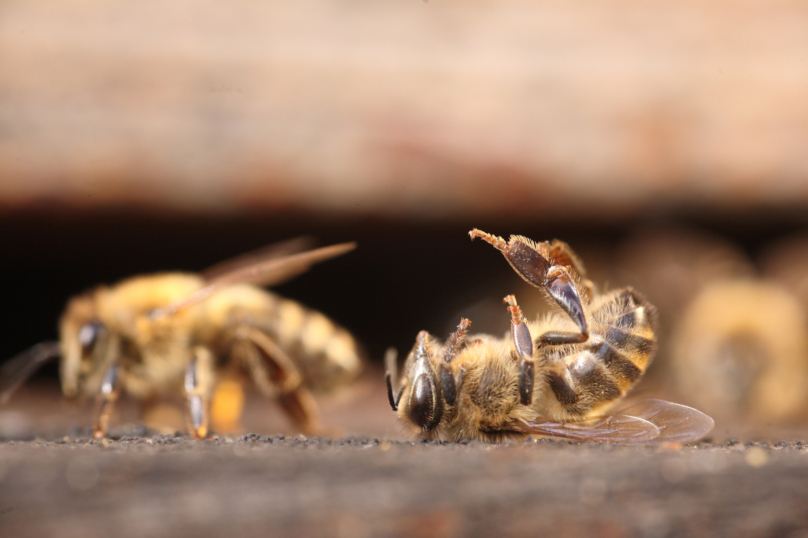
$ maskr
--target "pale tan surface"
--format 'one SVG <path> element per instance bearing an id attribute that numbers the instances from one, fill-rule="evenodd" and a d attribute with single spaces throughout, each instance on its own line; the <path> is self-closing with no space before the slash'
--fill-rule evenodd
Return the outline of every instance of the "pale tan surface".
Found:
<path id="1" fill-rule="evenodd" d="M 143 203 L 167 210 L 233 211 L 245 208 L 304 208 L 351 213 L 453 216 L 469 211 L 492 214 L 508 209 L 524 216 L 574 210 L 595 215 L 639 211 L 651 203 L 701 203 L 730 208 L 803 202 L 808 198 L 808 97 L 808 4 L 794 1 L 610 1 L 581 5 L 558 1 L 337 2 L 333 0 L 202 2 L 184 0 L 125 2 L 51 0 L 43 2 L 5 1 L 0 11 L 0 204 L 16 206 L 51 200 L 82 206 Z"/>

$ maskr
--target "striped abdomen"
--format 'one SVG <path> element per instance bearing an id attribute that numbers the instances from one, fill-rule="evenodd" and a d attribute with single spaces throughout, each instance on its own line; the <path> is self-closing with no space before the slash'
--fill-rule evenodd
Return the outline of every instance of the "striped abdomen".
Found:
<path id="1" fill-rule="evenodd" d="M 641 296 L 630 287 L 609 294 L 603 297 L 601 306 L 592 309 L 593 327 L 602 340 L 592 351 L 614 377 L 617 384 L 623 392 L 638 380 L 649 364 L 656 350 L 656 336 L 657 316 L 656 309 Z"/>
<path id="2" fill-rule="evenodd" d="M 268 333 L 299 367 L 304 380 L 304 384 L 315 390 L 326 390 L 334 386 L 342 384 L 355 378 L 361 370 L 362 366 L 357 343 L 349 332 L 336 324 L 322 313 L 305 307 L 294 301 L 275 296 L 277 303 L 275 320 L 268 329 Z"/>
<path id="3" fill-rule="evenodd" d="M 215 320 L 213 327 L 227 327 L 220 335 L 223 353 L 227 355 L 240 326 L 252 327 L 264 333 L 292 360 L 302 377 L 304 385 L 313 390 L 326 390 L 353 380 L 362 369 L 362 362 L 357 344 L 351 334 L 321 313 L 262 289 L 241 285 L 226 290 L 209 299 L 204 305 L 211 319 Z"/>
<path id="4" fill-rule="evenodd" d="M 563 358 L 571 376 L 567 380 L 551 371 L 547 380 L 556 397 L 568 413 L 582 417 L 623 396 L 642 375 L 656 352 L 656 336 L 657 314 L 655 308 L 631 288 L 611 292 L 595 299 L 590 308 L 591 333 L 587 342 L 564 348 L 568 355 Z"/>

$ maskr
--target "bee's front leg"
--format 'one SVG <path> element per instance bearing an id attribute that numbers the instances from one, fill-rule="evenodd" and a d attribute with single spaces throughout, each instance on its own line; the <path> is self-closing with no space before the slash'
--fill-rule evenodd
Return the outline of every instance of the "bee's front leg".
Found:
<path id="1" fill-rule="evenodd" d="M 110 414 L 114 403 L 117 399 L 119 394 L 119 387 L 118 378 L 119 368 L 117 364 L 112 364 L 105 372 L 100 391 L 96 398 L 96 403 L 93 426 L 93 437 L 99 439 L 106 436 L 108 429 Z"/>
<path id="2" fill-rule="evenodd" d="M 195 347 L 193 355 L 186 369 L 184 385 L 186 395 L 188 427 L 191 434 L 197 439 L 205 439 L 209 432 L 209 416 L 210 396 L 214 375 L 214 360 L 212 352 L 204 347 Z"/>
<path id="3" fill-rule="evenodd" d="M 462 385 L 464 379 L 465 371 L 461 368 L 457 376 L 452 372 L 451 364 L 461 348 L 466 334 L 471 326 L 471 321 L 463 317 L 455 332 L 450 335 L 445 345 L 443 361 L 441 365 L 440 376 L 443 395 L 447 404 L 454 405 L 458 393 Z"/>

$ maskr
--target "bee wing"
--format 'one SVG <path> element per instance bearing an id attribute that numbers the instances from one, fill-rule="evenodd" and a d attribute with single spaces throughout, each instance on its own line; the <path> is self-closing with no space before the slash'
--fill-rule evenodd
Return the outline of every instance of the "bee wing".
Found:
<path id="1" fill-rule="evenodd" d="M 234 263 L 235 269 L 228 272 L 218 274 L 208 281 L 205 286 L 186 297 L 172 304 L 152 310 L 148 315 L 152 320 L 171 315 L 184 308 L 200 302 L 216 292 L 231 285 L 244 283 L 260 286 L 269 286 L 278 284 L 298 274 L 305 272 L 312 265 L 346 253 L 356 248 L 356 242 L 338 244 L 280 257 L 274 257 L 270 259 L 256 259 L 251 263 Z"/>
<path id="2" fill-rule="evenodd" d="M 237 271 L 245 267 L 309 250 L 314 246 L 312 238 L 303 236 L 272 244 L 216 264 L 202 271 L 201 275 L 205 280 L 210 282 L 223 275 Z M 292 278 L 300 274 L 290 271 L 286 275 L 278 274 L 278 283 Z"/>
<path id="3" fill-rule="evenodd" d="M 541 423 L 521 422 L 512 429 L 524 433 L 555 437 L 573 440 L 614 443 L 641 443 L 650 441 L 659 436 L 660 430 L 656 425 L 649 421 L 640 417 L 618 414 L 583 422 L 545 422 Z"/>
<path id="4" fill-rule="evenodd" d="M 44 364 L 60 355 L 60 342 L 42 342 L 23 352 L 6 362 L 0 369 L 0 404 L 5 403 L 16 389 Z"/>
<path id="5" fill-rule="evenodd" d="M 523 423 L 514 429 L 521 432 L 584 441 L 604 442 L 622 444 L 651 444 L 656 445 L 670 443 L 680 444 L 698 440 L 714 428 L 714 420 L 698 410 L 682 405 L 656 399 L 648 399 L 623 409 L 617 414 L 581 422 L 563 422 Z"/>
<path id="6" fill-rule="evenodd" d="M 714 420 L 702 412 L 690 407 L 658 399 L 648 399 L 621 410 L 622 414 L 643 418 L 656 425 L 660 431 L 659 436 L 647 442 L 653 444 L 676 443 L 680 444 L 698 440 L 703 437 L 714 428 Z"/>

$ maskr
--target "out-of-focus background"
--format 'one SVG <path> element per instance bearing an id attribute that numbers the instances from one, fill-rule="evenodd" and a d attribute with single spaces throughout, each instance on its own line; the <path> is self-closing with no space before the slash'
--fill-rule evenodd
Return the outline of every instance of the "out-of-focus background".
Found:
<path id="1" fill-rule="evenodd" d="M 402 1 L 192 2 L 183 0 L 132 2 L 6 0 L 0 11 L 0 358 L 56 336 L 56 322 L 69 296 L 130 275 L 172 269 L 194 271 L 266 244 L 304 234 L 324 244 L 356 239 L 357 251 L 319 266 L 276 290 L 322 311 L 354 333 L 377 369 L 388 345 L 406 353 L 421 328 L 444 337 L 464 314 L 478 330 L 503 335 L 509 326 L 500 298 L 512 292 L 531 316 L 540 309 L 541 298 L 519 280 L 496 251 L 466 235 L 473 226 L 495 234 L 564 239 L 578 251 L 601 290 L 631 284 L 660 308 L 660 355 L 636 393 L 695 405 L 717 418 L 717 437 L 805 431 L 808 388 L 808 6 L 795 1 L 611 1 L 585 5 L 558 1 Z M 64 408 L 53 367 L 42 372 L 0 414 L 4 434 L 44 427 L 34 417 L 52 416 L 51 427 L 64 429 L 66 415 L 87 427 L 90 409 Z M 330 416 L 347 431 L 400 437 L 380 377 L 366 379 L 357 413 Z M 281 419 L 267 426 L 261 400 L 248 400 L 247 429 L 288 428 Z"/>

